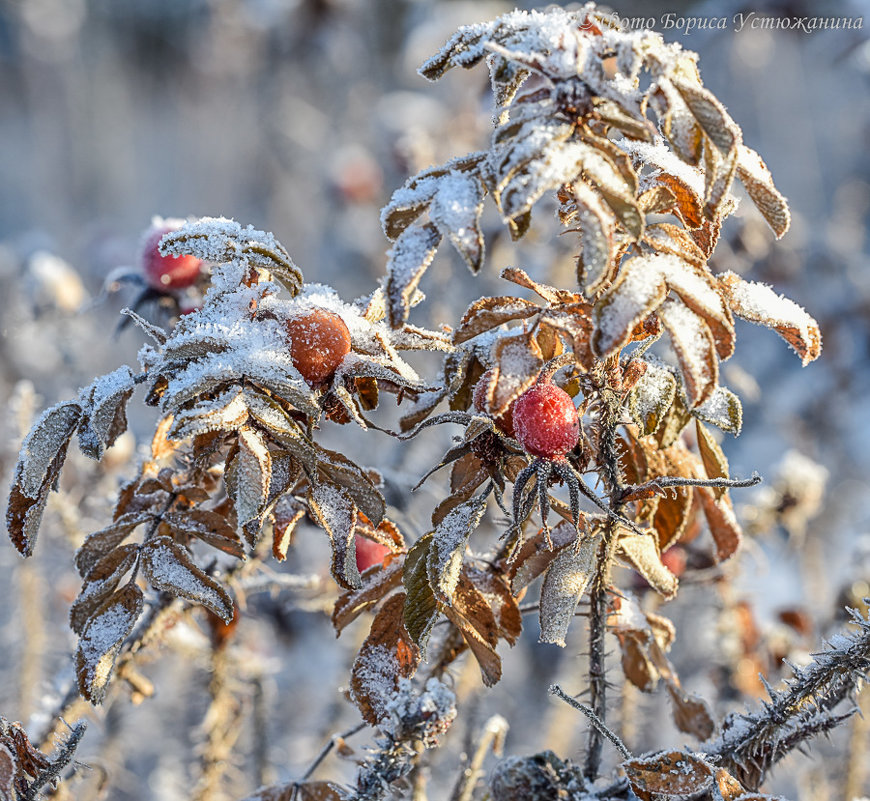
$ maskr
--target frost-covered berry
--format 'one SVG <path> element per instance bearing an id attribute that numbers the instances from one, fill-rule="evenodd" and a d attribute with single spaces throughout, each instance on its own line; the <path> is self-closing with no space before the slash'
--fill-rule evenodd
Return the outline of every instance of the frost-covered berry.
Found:
<path id="1" fill-rule="evenodd" d="M 358 570 L 361 573 L 372 566 L 382 563 L 386 557 L 392 552 L 390 548 L 358 534 L 355 537 L 355 542 L 356 562 Z"/>
<path id="2" fill-rule="evenodd" d="M 322 383 L 332 376 L 351 349 L 351 338 L 347 326 L 339 315 L 324 309 L 315 309 L 307 313 L 290 318 L 285 326 L 290 339 L 291 357 L 293 364 L 309 385 L 314 386 Z"/>
<path id="3" fill-rule="evenodd" d="M 490 383 L 492 374 L 492 370 L 487 370 L 480 378 L 477 383 L 473 392 L 472 401 L 473 408 L 478 412 L 484 414 L 489 415 L 489 411 L 487 407 L 487 389 Z M 509 437 L 515 437 L 513 418 L 514 402 L 512 402 L 504 413 L 493 417 L 494 423 L 499 430 Z"/>
<path id="4" fill-rule="evenodd" d="M 197 282 L 202 270 L 202 260 L 192 256 L 162 256 L 158 248 L 161 238 L 175 228 L 163 224 L 152 227 L 145 240 L 141 252 L 141 267 L 146 283 L 153 289 L 160 291 L 176 290 L 188 288 Z"/>
<path id="5" fill-rule="evenodd" d="M 541 382 L 526 391 L 514 402 L 513 413 L 513 421 L 516 437 L 527 453 L 538 457 L 553 458 L 562 457 L 575 447 L 579 439 L 579 418 L 577 410 L 570 395 L 560 388 L 548 382 Z"/>

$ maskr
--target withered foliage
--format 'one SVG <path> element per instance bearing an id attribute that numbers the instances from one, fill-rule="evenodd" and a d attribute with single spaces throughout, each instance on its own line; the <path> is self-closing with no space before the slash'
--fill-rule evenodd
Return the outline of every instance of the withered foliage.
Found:
<path id="1" fill-rule="evenodd" d="M 622 31 L 589 6 L 579 11 L 514 12 L 489 23 L 462 28 L 420 70 L 428 79 L 485 62 L 495 98 L 494 128 L 488 148 L 422 171 L 395 192 L 381 217 L 390 246 L 385 280 L 367 297 L 347 304 L 330 288 L 308 283 L 273 235 L 223 219 L 195 220 L 162 238 L 162 253 L 195 256 L 214 265 L 204 305 L 167 332 L 128 311 L 151 341 L 140 350 L 140 371 L 122 367 L 42 414 L 23 444 L 6 517 L 13 545 L 31 556 L 48 492 L 56 486 L 72 438 L 86 455 L 98 459 L 126 428 L 125 407 L 137 386 L 161 415 L 148 460 L 120 492 L 110 524 L 86 537 L 75 557 L 83 587 L 70 612 L 80 693 L 95 704 L 106 696 L 116 659 L 153 592 L 188 599 L 229 623 L 235 610 L 228 566 L 255 553 L 263 536 L 277 560 L 286 557 L 295 526 L 306 516 L 326 532 L 332 547 L 331 573 L 341 589 L 331 619 L 338 634 L 364 613 L 373 617 L 351 671 L 350 692 L 364 719 L 387 737 L 383 750 L 363 765 L 354 798 L 378 798 L 409 770 L 415 747 L 432 747 L 456 714 L 438 679 L 460 654 L 470 650 L 488 687 L 502 678 L 502 640 L 512 647 L 523 630 L 520 599 L 540 577 L 540 640 L 564 646 L 579 603 L 588 597 L 592 733 L 583 771 L 550 755 L 503 762 L 490 783 L 494 800 L 566 797 L 571 787 L 590 790 L 598 775 L 606 710 L 605 631 L 616 635 L 625 679 L 645 693 L 665 684 L 679 730 L 709 742 L 718 727 L 704 701 L 685 692 L 667 655 L 676 635 L 673 624 L 614 583 L 614 566 L 629 567 L 665 600 L 676 596 L 680 584 L 662 554 L 691 539 L 712 565 L 733 557 L 743 537 L 728 491 L 759 480 L 733 478 L 716 430 L 738 435 L 743 414 L 738 396 L 719 383 L 719 365 L 735 351 L 735 316 L 774 329 L 807 365 L 821 350 L 819 326 L 802 308 L 768 288 L 731 273 L 715 274 L 708 265 L 724 222 L 736 207 L 737 181 L 779 238 L 789 228 L 789 210 L 759 155 L 744 145 L 740 128 L 701 80 L 694 55 L 654 33 Z M 423 275 L 446 238 L 475 273 L 487 266 L 480 218 L 488 195 L 515 240 L 528 232 L 536 204 L 549 200 L 576 245 L 576 285 L 551 287 L 516 266 L 500 271 L 509 293 L 472 302 L 452 330 L 430 331 L 408 323 Z M 384 391 L 405 403 L 397 437 L 406 441 L 436 423 L 464 425 L 464 433 L 427 475 L 450 464 L 450 492 L 432 511 L 432 528 L 412 543 L 388 517 L 379 473 L 317 443 L 322 420 L 367 428 Z M 704 755 L 673 752 L 628 759 L 611 797 L 699 797 L 747 801 L 784 746 L 757 741 L 731 720 Z M 565 457 L 550 459 L 525 452 L 510 421 L 513 402 L 541 381 L 552 381 L 573 397 L 581 421 L 578 443 Z M 287 322 L 316 308 L 339 316 L 350 333 L 351 349 L 328 380 L 311 387 L 291 360 Z M 260 789 L 251 799 L 338 798 L 332 784 L 306 782 Z M 471 535 L 500 514 L 487 503 L 492 494 L 500 511 L 503 542 L 493 553 L 477 553 Z M 441 374 L 425 382 L 400 354 L 418 349 L 444 353 Z M 380 544 L 387 554 L 360 574 L 355 553 L 359 537 Z M 409 682 L 428 655 L 430 680 L 421 696 Z M 776 695 L 769 706 L 791 716 L 797 701 Z M 825 731 L 826 718 L 799 730 Z M 503 501 L 512 483 L 513 514 Z M 562 519 L 550 529 L 548 511 Z"/>

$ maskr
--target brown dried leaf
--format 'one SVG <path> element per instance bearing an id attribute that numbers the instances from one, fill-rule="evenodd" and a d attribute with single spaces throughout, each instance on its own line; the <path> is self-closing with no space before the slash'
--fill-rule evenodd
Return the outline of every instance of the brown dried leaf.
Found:
<path id="1" fill-rule="evenodd" d="M 75 558 L 75 566 L 82 578 L 86 577 L 93 568 L 102 558 L 115 549 L 127 538 L 134 529 L 143 523 L 153 519 L 153 515 L 146 512 L 133 512 L 124 515 L 105 528 L 91 534 L 87 537 L 76 553 Z"/>
<path id="2" fill-rule="evenodd" d="M 528 331 L 514 336 L 503 336 L 493 346 L 494 373 L 495 389 L 490 403 L 491 412 L 495 417 L 504 414 L 512 402 L 535 382 L 543 365 L 543 358 L 536 340 Z"/>
<path id="3" fill-rule="evenodd" d="M 479 665 L 484 685 L 491 688 L 501 678 L 501 661 L 495 650 L 499 633 L 499 627 L 491 607 L 484 596 L 465 574 L 461 574 L 453 599 L 453 606 L 444 606 L 444 615 L 460 630 L 465 641 Z"/>
<path id="4" fill-rule="evenodd" d="M 466 263 L 470 270 L 476 274 L 481 266 L 484 254 L 484 238 L 480 228 L 480 219 L 486 190 L 479 177 L 475 174 L 454 169 L 438 181 L 438 186 L 429 208 L 429 216 L 442 235 L 448 239 Z"/>
<path id="5" fill-rule="evenodd" d="M 674 401 L 677 385 L 676 380 L 669 370 L 649 362 L 644 362 L 646 370 L 628 396 L 626 405 L 632 419 L 638 427 L 642 436 L 655 433 Z"/>
<path id="6" fill-rule="evenodd" d="M 653 796 L 677 797 L 693 796 L 707 790 L 714 782 L 714 768 L 701 757 L 678 751 L 673 751 L 629 760 L 622 764 L 633 790 L 642 801 L 651 801 Z"/>
<path id="7" fill-rule="evenodd" d="M 710 479 L 721 478 L 728 479 L 730 475 L 728 461 L 723 451 L 710 432 L 700 421 L 696 419 L 696 427 L 698 446 L 706 477 Z M 716 499 L 720 498 L 726 492 L 726 488 L 712 488 Z"/>
<path id="8" fill-rule="evenodd" d="M 684 380 L 689 409 L 701 404 L 710 397 L 718 382 L 718 361 L 714 338 L 706 322 L 680 301 L 669 297 L 658 310 L 658 315 L 670 336 L 673 347 L 678 359 Z"/>
<path id="9" fill-rule="evenodd" d="M 453 336 L 453 343 L 459 344 L 512 320 L 521 319 L 526 319 L 540 312 L 542 307 L 534 303 L 517 297 L 499 296 L 501 297 L 483 297 L 472 303 L 465 312 Z"/>
<path id="10" fill-rule="evenodd" d="M 15 791 L 15 783 L 18 773 L 18 768 L 17 761 L 14 755 L 4 744 L 0 743 L 0 801 L 16 801 L 17 795 Z"/>
<path id="11" fill-rule="evenodd" d="M 428 579 L 427 561 L 428 551 L 433 539 L 430 532 L 416 542 L 409 551 L 405 561 L 402 580 L 406 593 L 405 607 L 403 613 L 404 624 L 413 642 L 423 649 L 438 615 L 439 607 Z"/>
<path id="12" fill-rule="evenodd" d="M 738 150 L 737 173 L 747 192 L 774 232 L 777 239 L 781 238 L 790 227 L 790 214 L 786 200 L 776 189 L 770 172 L 758 153 L 741 144 Z"/>
<path id="13" fill-rule="evenodd" d="M 474 585 L 482 594 L 490 605 L 497 623 L 500 637 L 504 639 L 512 646 L 516 643 L 522 631 L 522 616 L 516 599 L 512 594 L 505 577 L 491 569 L 466 568 L 467 575 Z"/>
<path id="14" fill-rule="evenodd" d="M 343 489 L 350 495 L 359 511 L 363 513 L 374 526 L 378 526 L 384 518 L 386 502 L 368 471 L 362 468 L 340 453 L 321 448 L 319 448 L 317 467 L 317 482 L 325 481 Z"/>
<path id="15" fill-rule="evenodd" d="M 303 505 L 294 499 L 285 497 L 277 503 L 273 513 L 273 539 L 272 548 L 273 556 L 279 561 L 284 561 L 291 543 L 293 533 L 297 524 L 303 519 L 306 510 Z"/>
<path id="16" fill-rule="evenodd" d="M 696 487 L 695 491 L 700 496 L 703 510 L 717 549 L 717 560 L 721 562 L 731 557 L 737 550 L 742 539 L 742 531 L 734 513 L 731 501 L 726 493 L 717 499 L 713 490 L 705 487 Z"/>
<path id="17" fill-rule="evenodd" d="M 656 181 L 671 192 L 675 200 L 674 210 L 678 218 L 690 229 L 698 229 L 703 223 L 703 200 L 687 182 L 675 175 L 663 171 L 656 177 Z"/>
<path id="18" fill-rule="evenodd" d="M 577 255 L 577 278 L 586 295 L 591 297 L 613 279 L 617 265 L 614 244 L 614 225 L 612 212 L 607 210 L 599 195 L 584 182 L 577 182 L 573 185 L 568 214 L 562 213 L 563 224 L 574 226 L 570 230 L 577 232 L 580 236 L 580 249 Z"/>
<path id="19" fill-rule="evenodd" d="M 516 594 L 545 572 L 552 562 L 565 546 L 576 542 L 578 535 L 573 524 L 566 521 L 562 521 L 549 532 L 554 547 L 550 548 L 542 528 L 534 537 L 526 538 L 521 547 L 513 559 L 510 575 L 512 592 Z M 581 530 L 585 524 L 585 519 L 581 516 Z"/>
<path id="20" fill-rule="evenodd" d="M 364 719 L 372 725 L 378 725 L 387 714 L 389 702 L 394 695 L 400 678 L 408 678 L 414 674 L 420 659 L 420 650 L 410 637 L 403 622 L 403 612 L 406 597 L 404 592 L 398 592 L 386 600 L 373 620 L 370 632 L 360 649 L 352 667 L 350 684 L 353 697 Z"/>
<path id="21" fill-rule="evenodd" d="M 102 702 L 114 668 L 115 661 L 125 640 L 132 630 L 143 609 L 143 593 L 135 583 L 130 583 L 109 597 L 97 611 L 91 615 L 88 624 L 80 636 L 75 658 L 79 690 L 84 698 L 96 705 Z"/>
<path id="22" fill-rule="evenodd" d="M 324 529 L 330 538 L 332 549 L 331 573 L 339 585 L 347 589 L 355 589 L 361 587 L 360 575 L 356 563 L 355 533 L 358 519 L 358 510 L 349 493 L 342 487 L 324 483 L 318 483 L 310 488 L 308 499 L 309 509 L 320 527 Z"/>
<path id="23" fill-rule="evenodd" d="M 260 432 L 245 425 L 239 430 L 238 441 L 238 450 L 230 463 L 229 457 L 225 478 L 228 494 L 232 497 L 239 525 L 258 519 L 267 503 L 272 469 L 272 458 L 265 439 Z"/>
<path id="24" fill-rule="evenodd" d="M 736 316 L 773 329 L 787 342 L 800 357 L 804 366 L 815 359 L 820 355 L 822 343 L 820 330 L 817 322 L 800 306 L 786 297 L 777 294 L 772 288 L 761 283 L 746 281 L 732 272 L 727 272 L 718 276 L 719 281 L 725 293 L 731 309 Z"/>
<path id="25" fill-rule="evenodd" d="M 404 559 L 399 556 L 387 556 L 384 562 L 372 566 L 361 575 L 361 588 L 344 591 L 336 600 L 331 619 L 338 636 L 341 631 L 361 614 L 372 607 L 386 595 L 402 583 Z"/>
<path id="26" fill-rule="evenodd" d="M 163 516 L 163 522 L 176 534 L 186 538 L 193 537 L 201 540 L 223 552 L 238 558 L 244 558 L 244 547 L 235 527 L 230 525 L 225 517 L 216 512 L 204 509 L 195 508 L 181 512 L 170 512 Z"/>
<path id="27" fill-rule="evenodd" d="M 701 741 L 707 740 L 714 732 L 716 727 L 708 704 L 700 696 L 687 694 L 675 680 L 669 680 L 666 685 L 673 705 L 673 720 L 678 729 L 682 732 L 693 735 Z"/>
<path id="28" fill-rule="evenodd" d="M 141 565 L 144 574 L 154 589 L 168 592 L 174 596 L 188 599 L 207 608 L 228 625 L 234 615 L 233 601 L 225 588 L 193 562 L 188 551 L 168 536 L 159 536 L 143 544 L 141 551 Z"/>
<path id="29" fill-rule="evenodd" d="M 627 562 L 630 566 L 637 570 L 650 585 L 654 589 L 665 598 L 672 598 L 676 593 L 678 585 L 678 580 L 661 561 L 656 538 L 650 535 L 629 533 L 624 530 L 618 541 L 617 555 Z"/>
<path id="30" fill-rule="evenodd" d="M 575 303 L 583 299 L 580 296 L 567 290 L 560 289 L 537 282 L 530 278 L 526 272 L 519 268 L 510 267 L 502 270 L 501 277 L 518 285 L 533 291 L 549 304 L 555 305 Z"/>
<path id="31" fill-rule="evenodd" d="M 107 597 L 116 590 L 121 580 L 134 566 L 138 560 L 139 545 L 134 543 L 118 547 L 101 558 L 88 572 L 78 596 L 70 608 L 69 617 L 72 630 L 77 634 L 81 634 L 87 624 L 92 613 L 100 607 Z"/>

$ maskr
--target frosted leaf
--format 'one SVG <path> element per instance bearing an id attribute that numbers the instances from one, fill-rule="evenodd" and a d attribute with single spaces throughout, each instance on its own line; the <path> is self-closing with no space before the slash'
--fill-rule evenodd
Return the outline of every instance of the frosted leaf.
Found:
<path id="1" fill-rule="evenodd" d="M 626 344 L 635 326 L 642 320 L 661 305 L 667 294 L 667 286 L 663 273 L 658 267 L 660 260 L 667 257 L 657 255 L 636 257 L 624 263 L 616 281 L 596 305 L 594 311 L 595 329 L 592 340 L 594 350 L 602 358 L 616 352 Z"/>
<path id="2" fill-rule="evenodd" d="M 543 530 L 534 536 L 525 539 L 515 557 L 512 571 L 511 590 L 516 595 L 538 577 L 543 574 L 556 556 L 561 552 L 562 548 L 577 541 L 578 534 L 573 524 L 566 521 L 560 521 L 550 532 L 551 547 L 544 534 Z M 585 523 L 581 516 L 581 526 Z"/>
<path id="3" fill-rule="evenodd" d="M 438 186 L 429 210 L 430 217 L 443 237 L 447 237 L 473 273 L 477 273 L 481 266 L 484 254 L 484 241 L 480 226 L 480 217 L 482 210 L 485 191 L 480 179 L 474 175 L 457 171 L 452 171 L 438 180 Z"/>
<path id="4" fill-rule="evenodd" d="M 460 344 L 482 333 L 490 330 L 508 322 L 519 319 L 526 319 L 541 311 L 541 307 L 536 304 L 520 298 L 502 296 L 504 297 L 483 297 L 472 303 L 465 312 L 453 336 L 454 342 Z"/>
<path id="5" fill-rule="evenodd" d="M 163 329 L 147 320 L 146 320 L 130 308 L 126 308 L 121 309 L 120 314 L 127 316 L 145 333 L 154 340 L 157 345 L 163 345 L 167 339 L 167 334 Z"/>
<path id="6" fill-rule="evenodd" d="M 391 702 L 398 688 L 400 678 L 409 678 L 415 672 L 420 657 L 419 650 L 409 638 L 402 621 L 405 593 L 399 592 L 387 599 L 373 620 L 370 632 L 359 651 L 351 671 L 351 689 L 354 700 L 366 721 L 376 726 L 389 715 Z"/>
<path id="7" fill-rule="evenodd" d="M 320 527 L 324 529 L 329 537 L 332 545 L 332 573 L 339 585 L 347 589 L 355 589 L 362 586 L 356 560 L 355 532 L 358 518 L 357 508 L 348 492 L 343 488 L 326 483 L 318 482 L 311 487 L 308 500 L 310 510 Z"/>
<path id="8" fill-rule="evenodd" d="M 714 768 L 702 758 L 685 752 L 675 751 L 626 760 L 622 764 L 634 792 L 641 798 L 647 798 L 653 795 L 669 798 L 678 798 L 698 795 L 712 786 L 714 779 Z"/>
<path id="9" fill-rule="evenodd" d="M 443 607 L 444 615 L 461 631 L 463 638 L 477 661 L 484 686 L 491 687 L 501 679 L 501 661 L 496 651 L 499 634 L 499 627 L 492 609 L 486 598 L 463 571 L 454 594 L 452 605 Z"/>
<path id="10" fill-rule="evenodd" d="M 18 773 L 18 766 L 16 758 L 12 751 L 4 745 L 0 743 L 0 801 L 15 801 L 17 794 L 15 790 L 15 780 Z"/>
<path id="11" fill-rule="evenodd" d="M 199 403 L 176 414 L 171 427 L 167 435 L 169 439 L 179 441 L 213 431 L 221 431 L 236 430 L 248 420 L 249 413 L 243 390 L 237 387 L 233 387 L 214 398 Z"/>
<path id="12" fill-rule="evenodd" d="M 737 164 L 737 175 L 743 184 L 747 192 L 774 232 L 777 239 L 781 238 L 790 227 L 790 214 L 786 200 L 774 186 L 772 177 L 766 165 L 757 152 L 741 144 L 739 148 Z"/>
<path id="13" fill-rule="evenodd" d="M 176 512 L 169 512 L 163 515 L 162 521 L 175 535 L 179 535 L 183 538 L 196 538 L 219 550 L 236 558 L 244 559 L 244 548 L 238 533 L 234 527 L 230 525 L 222 514 L 202 508 L 194 508 Z"/>
<path id="14" fill-rule="evenodd" d="M 665 179 L 669 176 L 677 179 L 696 198 L 695 203 L 704 198 L 704 176 L 702 171 L 680 159 L 674 152 L 670 150 L 661 138 L 657 138 L 654 143 L 649 143 L 631 140 L 622 140 L 617 143 L 624 150 L 634 159 L 637 164 L 651 165 L 658 168 L 647 175 L 641 182 L 642 188 Z"/>
<path id="15" fill-rule="evenodd" d="M 671 598 L 676 594 L 678 583 L 676 576 L 662 563 L 655 537 L 647 534 L 636 534 L 623 530 L 619 539 L 617 547 L 617 555 L 638 571 L 649 584 L 660 594 L 666 598 Z"/>
<path id="16" fill-rule="evenodd" d="M 272 460 L 265 438 L 258 430 L 245 426 L 239 430 L 238 443 L 238 450 L 227 470 L 226 481 L 229 493 L 233 499 L 236 514 L 239 525 L 258 519 L 267 502 L 272 469 Z"/>
<path id="17" fill-rule="evenodd" d="M 218 264 L 234 263 L 263 269 L 274 275 L 294 295 L 298 293 L 302 284 L 302 274 L 287 252 L 271 233 L 257 230 L 251 226 L 243 227 L 232 219 L 205 217 L 185 224 L 180 228 L 167 234 L 161 239 L 160 252 L 164 255 L 189 255 Z M 224 276 L 217 270 L 212 279 L 216 289 L 233 289 L 240 275 Z"/>
<path id="18" fill-rule="evenodd" d="M 548 568 L 541 588 L 540 607 L 539 611 L 541 631 L 539 641 L 566 647 L 565 638 L 576 608 L 595 574 L 600 543 L 602 538 L 599 533 L 582 538 L 577 546 L 567 545 L 563 547 Z"/>
<path id="19" fill-rule="evenodd" d="M 110 447 L 127 428 L 126 404 L 136 387 L 130 367 L 125 366 L 97 379 L 80 394 L 80 401 L 84 410 L 78 433 L 80 447 L 83 453 L 95 459 L 101 458 L 104 449 Z"/>
<path id="20" fill-rule="evenodd" d="M 425 271 L 433 259 L 442 235 L 432 223 L 424 225 L 416 223 L 407 228 L 396 240 L 388 255 L 387 277 L 385 286 L 388 300 L 388 318 L 393 327 L 400 327 L 407 319 L 410 308 L 410 302 Z"/>
<path id="21" fill-rule="evenodd" d="M 133 543 L 115 549 L 99 560 L 88 573 L 77 598 L 70 609 L 70 626 L 75 633 L 81 634 L 92 614 L 118 586 L 122 578 L 137 563 L 139 546 Z"/>
<path id="22" fill-rule="evenodd" d="M 543 359 L 536 339 L 525 333 L 512 337 L 504 336 L 498 339 L 494 347 L 493 357 L 495 374 L 495 388 L 490 403 L 491 412 L 495 417 L 504 414 L 511 402 L 526 390 L 536 381 L 543 364 Z"/>
<path id="23" fill-rule="evenodd" d="M 728 460 L 721 448 L 710 432 L 700 421 L 696 420 L 697 442 L 706 477 L 712 479 L 719 478 L 728 479 L 730 475 Z M 725 493 L 725 488 L 713 488 L 715 497 L 719 498 Z"/>
<path id="24" fill-rule="evenodd" d="M 730 307 L 734 314 L 744 319 L 773 329 L 784 339 L 801 358 L 804 366 L 815 359 L 820 355 L 822 343 L 819 325 L 803 308 L 793 301 L 777 293 L 770 287 L 761 283 L 746 281 L 732 272 L 727 272 L 717 276 L 726 294 Z"/>
<path id="25" fill-rule="evenodd" d="M 742 405 L 737 395 L 727 388 L 720 385 L 715 388 L 706 401 L 692 409 L 692 413 L 696 418 L 716 426 L 722 430 L 738 436 L 742 427 Z"/>
<path id="26" fill-rule="evenodd" d="M 486 510 L 487 495 L 482 494 L 450 511 L 436 527 L 427 558 L 427 571 L 430 584 L 441 602 L 451 603 L 458 584 L 468 540 L 471 534 L 478 526 Z"/>
<path id="27" fill-rule="evenodd" d="M 427 561 L 429 549 L 432 543 L 433 535 L 429 533 L 420 538 L 410 549 L 404 563 L 402 580 L 406 595 L 403 611 L 403 622 L 411 639 L 421 650 L 424 648 L 439 613 L 439 607 L 428 579 Z"/>
<path id="28" fill-rule="evenodd" d="M 75 555 L 75 566 L 82 578 L 87 577 L 96 564 L 105 556 L 116 549 L 138 526 L 153 519 L 154 514 L 146 511 L 137 511 L 125 514 L 119 517 L 108 526 L 87 536 Z"/>
<path id="29" fill-rule="evenodd" d="M 102 703 L 118 655 L 125 640 L 132 630 L 143 609 L 143 593 L 135 583 L 131 583 L 115 593 L 94 613 L 80 637 L 75 659 L 79 690 L 83 697 L 95 705 Z"/>
<path id="30" fill-rule="evenodd" d="M 577 258 L 577 279 L 585 294 L 591 297 L 609 281 L 613 278 L 616 267 L 614 255 L 614 227 L 611 214 L 606 211 L 600 197 L 584 181 L 574 184 L 573 193 L 574 204 L 569 221 L 580 236 L 580 251 Z"/>
<path id="31" fill-rule="evenodd" d="M 207 608 L 227 624 L 231 621 L 234 615 L 233 602 L 226 589 L 194 563 L 188 551 L 168 536 L 160 536 L 145 543 L 141 550 L 141 563 L 143 572 L 153 588 L 194 602 Z"/>
<path id="32" fill-rule="evenodd" d="M 716 553 L 717 561 L 724 561 L 731 557 L 737 550 L 742 540 L 742 530 L 736 518 L 730 498 L 726 495 L 717 498 L 716 494 L 711 488 L 703 487 L 696 487 L 695 491 L 700 498 L 705 517 L 716 547 Z"/>
<path id="33" fill-rule="evenodd" d="M 549 304 L 553 305 L 573 303 L 582 300 L 580 296 L 572 292 L 547 285 L 533 280 L 524 270 L 513 267 L 503 269 L 500 277 L 533 291 Z"/>
<path id="34" fill-rule="evenodd" d="M 632 419 L 639 428 L 642 436 L 650 434 L 656 430 L 673 403 L 677 386 L 676 380 L 669 370 L 650 362 L 646 362 L 646 370 L 634 388 L 629 394 L 627 401 L 627 407 Z"/>
<path id="35" fill-rule="evenodd" d="M 80 419 L 82 412 L 80 404 L 73 401 L 66 401 L 56 405 L 44 411 L 23 441 L 15 474 L 15 482 L 25 496 L 32 498 L 38 497 L 53 462 L 64 453 L 67 445 Z"/>
<path id="36" fill-rule="evenodd" d="M 658 310 L 659 318 L 669 333 L 673 347 L 678 359 L 684 380 L 688 406 L 692 408 L 705 401 L 716 387 L 718 379 L 718 362 L 713 336 L 708 326 L 703 320 L 680 301 L 673 299 L 667 299 Z"/>
<path id="37" fill-rule="evenodd" d="M 341 454 L 319 447 L 316 468 L 317 482 L 325 481 L 347 492 L 357 507 L 369 520 L 372 525 L 379 526 L 384 518 L 386 504 L 382 494 L 366 470 Z"/>
<path id="38" fill-rule="evenodd" d="M 336 600 L 331 619 L 337 634 L 365 611 L 371 608 L 389 592 L 402 584 L 403 570 L 403 560 L 399 558 L 391 558 L 386 563 L 369 568 L 364 574 L 360 587 L 346 591 Z"/>

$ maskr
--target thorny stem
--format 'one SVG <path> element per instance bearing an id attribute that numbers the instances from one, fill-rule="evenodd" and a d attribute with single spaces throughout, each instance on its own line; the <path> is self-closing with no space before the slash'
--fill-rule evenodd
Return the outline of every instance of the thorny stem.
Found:
<path id="1" fill-rule="evenodd" d="M 298 782 L 301 783 L 306 782 L 312 776 L 315 771 L 336 745 L 340 741 L 352 736 L 365 728 L 367 724 L 364 721 L 345 731 L 339 734 L 332 735 Z"/>
<path id="2" fill-rule="evenodd" d="M 621 492 L 621 498 L 627 498 L 635 494 L 649 490 L 685 487 L 737 488 L 745 488 L 755 486 L 762 482 L 762 477 L 754 471 L 752 476 L 748 479 L 730 479 L 722 478 L 700 479 L 675 476 L 661 476 L 639 485 L 632 485 L 624 487 Z"/>
<path id="3" fill-rule="evenodd" d="M 590 594 L 589 665 L 588 669 L 591 710 L 604 728 L 606 717 L 606 667 L 605 638 L 608 607 L 608 588 L 610 581 L 610 571 L 618 528 L 617 521 L 609 514 L 605 522 Z M 600 389 L 600 418 L 599 460 L 601 465 L 601 474 L 610 499 L 610 511 L 619 516 L 623 504 L 621 500 L 623 489 L 616 445 L 616 429 L 618 425 L 620 404 L 619 396 L 611 387 L 605 386 Z M 591 783 L 598 778 L 604 735 L 599 727 L 593 726 L 590 730 L 583 776 Z"/>
<path id="4" fill-rule="evenodd" d="M 80 721 L 71 728 L 71 732 L 49 764 L 33 781 L 29 786 L 26 792 L 22 797 L 22 801 L 36 801 L 45 786 L 57 780 L 61 773 L 72 760 L 76 749 L 87 727 L 86 722 Z"/>

